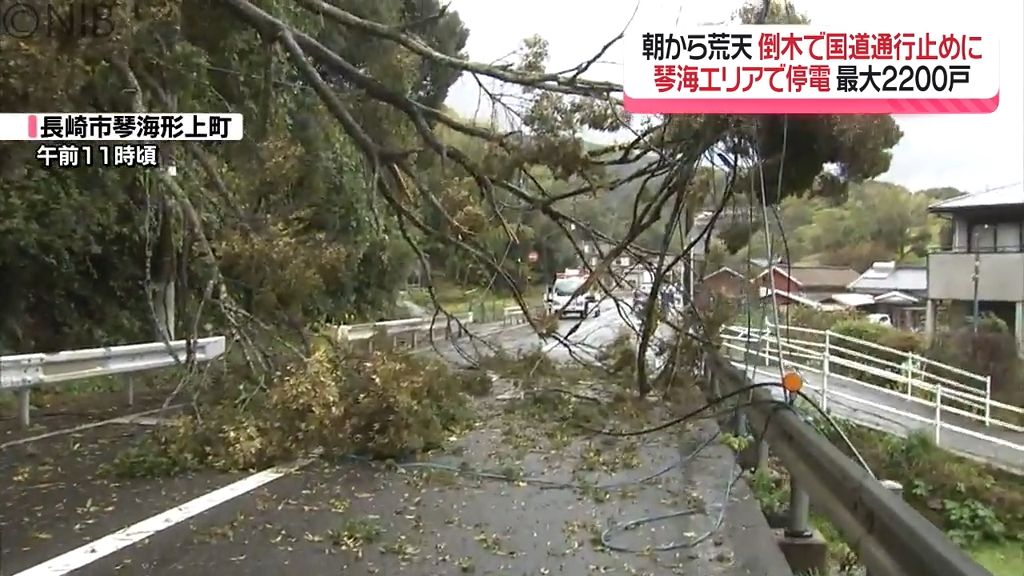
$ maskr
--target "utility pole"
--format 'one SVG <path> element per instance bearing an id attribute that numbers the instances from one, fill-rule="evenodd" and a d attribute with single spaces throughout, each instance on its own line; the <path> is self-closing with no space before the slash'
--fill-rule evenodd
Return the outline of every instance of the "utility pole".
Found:
<path id="1" fill-rule="evenodd" d="M 973 305 L 972 326 L 974 336 L 977 336 L 979 324 L 979 298 L 978 294 L 979 290 L 980 262 L 980 257 L 979 246 L 974 246 L 974 265 L 972 278 L 973 284 Z M 990 186 L 986 184 L 985 189 L 986 193 L 990 191 Z M 975 343 L 976 346 L 976 338 Z"/>
<path id="2" fill-rule="evenodd" d="M 973 332 L 976 337 L 978 332 L 979 320 L 979 288 L 980 256 L 979 252 L 975 252 L 974 267 L 972 281 L 973 279 L 973 318 L 972 316 Z"/>

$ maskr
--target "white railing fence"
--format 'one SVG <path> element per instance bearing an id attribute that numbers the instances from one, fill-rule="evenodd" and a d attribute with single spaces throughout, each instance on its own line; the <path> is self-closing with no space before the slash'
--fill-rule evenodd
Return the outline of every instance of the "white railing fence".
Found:
<path id="1" fill-rule="evenodd" d="M 192 347 L 194 361 L 202 363 L 211 361 L 222 356 L 225 350 L 225 336 L 215 336 L 190 341 L 178 340 L 166 343 L 160 342 L 56 352 L 0 356 L 0 392 L 13 391 L 17 397 L 19 420 L 23 428 L 31 424 L 31 389 L 43 386 L 55 385 L 97 377 L 122 375 L 185 364 L 188 347 Z M 134 384 L 129 376 L 125 381 L 129 405 L 134 404 Z"/>
<path id="2" fill-rule="evenodd" d="M 504 326 L 513 326 L 527 323 L 527 318 L 522 309 L 516 305 L 512 307 L 508 307 L 503 310 L 503 315 L 502 322 Z"/>
<path id="3" fill-rule="evenodd" d="M 364 342 L 370 352 L 374 351 L 378 341 L 382 339 L 393 348 L 405 347 L 415 349 L 422 342 L 428 342 L 440 336 L 447 339 L 460 338 L 463 334 L 463 326 L 473 324 L 475 315 L 471 312 L 460 315 L 453 315 L 456 320 L 450 320 L 445 316 L 415 318 L 350 325 L 343 325 L 335 327 L 335 337 L 339 343 L 347 343 Z"/>
<path id="4" fill-rule="evenodd" d="M 941 445 L 943 429 L 949 430 L 1020 451 L 1024 459 L 1024 446 L 996 435 L 998 430 L 1024 433 L 1024 408 L 993 400 L 991 392 L 991 377 L 975 374 L 926 358 L 834 332 L 793 326 L 779 327 L 778 334 L 773 326 L 748 331 L 745 327 L 729 326 L 722 330 L 723 349 L 731 357 L 767 367 L 779 365 L 818 376 L 805 384 L 818 395 L 823 408 L 827 410 L 830 400 L 839 399 L 870 406 L 878 411 L 925 423 L 932 427 L 936 443 Z M 856 392 L 859 386 L 877 393 L 874 400 Z M 929 408 L 911 412 L 901 400 Z M 894 398 L 889 402 L 877 401 L 878 395 Z M 842 390 L 835 389 L 838 382 L 848 385 Z"/>

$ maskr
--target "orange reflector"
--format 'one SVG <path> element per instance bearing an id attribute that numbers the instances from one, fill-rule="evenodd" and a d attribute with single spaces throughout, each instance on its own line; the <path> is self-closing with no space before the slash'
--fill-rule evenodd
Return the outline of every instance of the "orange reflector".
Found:
<path id="1" fill-rule="evenodd" d="M 784 389 L 790 392 L 797 392 L 801 390 L 803 383 L 802 379 L 798 373 L 794 372 L 787 372 L 782 379 L 782 385 Z"/>

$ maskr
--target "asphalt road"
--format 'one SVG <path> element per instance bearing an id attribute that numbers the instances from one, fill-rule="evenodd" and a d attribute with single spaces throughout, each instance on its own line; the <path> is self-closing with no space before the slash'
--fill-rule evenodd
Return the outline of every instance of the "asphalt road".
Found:
<path id="1" fill-rule="evenodd" d="M 0 576 L 220 574 L 277 576 L 283 572 L 317 574 L 513 574 L 789 575 L 789 571 L 745 483 L 738 481 L 727 494 L 726 485 L 737 471 L 731 451 L 715 442 L 686 465 L 678 465 L 644 483 L 628 482 L 667 468 L 715 433 L 710 421 L 637 441 L 558 436 L 496 396 L 479 400 L 477 425 L 443 452 L 430 455 L 430 461 L 475 470 L 515 470 L 515 477 L 581 482 L 577 489 L 492 479 L 431 468 L 403 468 L 363 462 L 317 460 L 288 473 L 258 475 L 206 473 L 156 480 L 118 481 L 102 473 L 102 467 L 146 430 L 138 425 L 108 425 L 0 449 Z M 558 330 L 590 353 L 616 337 L 624 321 L 608 302 L 599 318 L 563 321 Z M 572 357 L 565 347 L 544 343 L 525 326 L 486 336 L 491 345 L 515 352 L 542 346 L 553 359 L 567 360 Z M 635 549 L 631 552 L 613 552 L 595 541 L 604 529 L 637 517 L 662 515 L 675 510 L 676 516 L 611 535 L 610 544 Z M 598 491 L 586 486 L 619 481 L 627 485 Z M 662 553 L 649 549 L 674 543 L 679 546 Z M 445 357 L 458 357 L 448 348 Z"/>

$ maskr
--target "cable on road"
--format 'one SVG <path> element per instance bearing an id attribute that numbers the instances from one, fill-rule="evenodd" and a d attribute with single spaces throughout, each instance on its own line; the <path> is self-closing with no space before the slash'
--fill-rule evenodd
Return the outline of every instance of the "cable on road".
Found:
<path id="1" fill-rule="evenodd" d="M 694 418 L 705 411 L 718 405 L 729 399 L 758 388 L 780 387 L 780 383 L 770 382 L 762 382 L 748 385 L 707 402 L 700 407 L 683 415 L 653 427 L 630 431 L 616 431 L 593 429 L 579 424 L 575 425 L 594 434 L 616 437 L 629 437 L 649 434 L 660 431 L 685 422 Z"/>
<path id="2" fill-rule="evenodd" d="M 643 517 L 620 523 L 613 523 L 603 531 L 600 538 L 603 546 L 614 551 L 641 554 L 649 551 L 664 552 L 695 547 L 718 532 L 724 522 L 726 512 L 733 488 L 742 476 L 742 471 L 735 474 L 730 474 L 724 493 L 722 501 L 718 504 L 719 512 L 712 527 L 702 534 L 684 542 L 677 542 L 640 548 L 633 548 L 615 544 L 611 542 L 611 535 L 618 533 L 623 533 L 644 526 L 671 519 L 696 515 L 705 512 L 692 508 L 655 516 Z"/>
<path id="3" fill-rule="evenodd" d="M 535 477 L 522 477 L 470 468 L 460 465 L 425 461 L 395 462 L 395 466 L 401 469 L 416 469 L 439 470 L 463 476 L 470 476 L 482 479 L 536 485 L 544 489 L 598 490 L 605 491 L 621 489 L 645 484 L 662 476 L 673 470 L 684 468 L 711 446 L 722 435 L 719 429 L 698 443 L 696 447 L 670 464 L 642 477 L 598 484 L 558 481 Z M 742 470 L 735 474 L 731 473 L 712 528 L 703 534 L 684 542 L 648 546 L 638 549 L 615 544 L 611 541 L 614 534 L 633 530 L 642 526 L 677 518 L 706 514 L 706 510 L 688 508 L 656 516 L 638 518 L 622 522 L 608 519 L 600 537 L 601 544 L 609 550 L 633 553 L 645 553 L 649 551 L 667 551 L 695 547 L 717 533 L 723 524 L 732 489 L 742 476 Z M 762 404 L 772 404 L 790 408 L 778 400 L 754 400 L 723 410 L 702 415 L 707 409 L 717 405 L 732 396 L 726 396 L 709 402 L 700 409 L 676 419 L 676 423 L 691 420 L 711 419 L 747 406 Z M 365 462 L 372 462 L 373 458 L 349 454 L 348 459 Z M 561 389 L 552 389 L 551 392 L 561 392 Z M 659 430 L 669 427 L 662 425 Z M 731 469 L 736 467 L 734 460 Z"/>
<path id="4" fill-rule="evenodd" d="M 517 477 L 505 474 L 470 469 L 461 466 L 436 462 L 405 462 L 394 464 L 403 469 L 421 469 L 438 470 L 485 479 L 528 484 L 540 485 L 542 489 L 606 490 L 614 490 L 647 483 L 677 468 L 683 468 L 695 459 L 719 438 L 720 432 L 716 431 L 692 450 L 671 464 L 640 478 L 593 485 L 579 483 L 555 481 L 537 477 Z M 738 474 L 731 474 L 719 510 L 712 528 L 703 534 L 688 541 L 668 544 L 648 546 L 636 549 L 614 544 L 611 540 L 612 534 L 628 531 L 646 525 L 676 518 L 706 514 L 705 510 L 689 508 L 657 516 L 636 518 L 625 522 L 619 522 L 609 519 L 605 522 L 606 528 L 600 535 L 601 545 L 610 550 L 631 553 L 645 553 L 649 551 L 669 551 L 678 549 L 695 547 L 717 533 L 723 523 L 732 488 L 742 475 L 742 471 Z M 372 460 L 366 457 L 349 456 L 350 459 L 361 461 Z"/>

